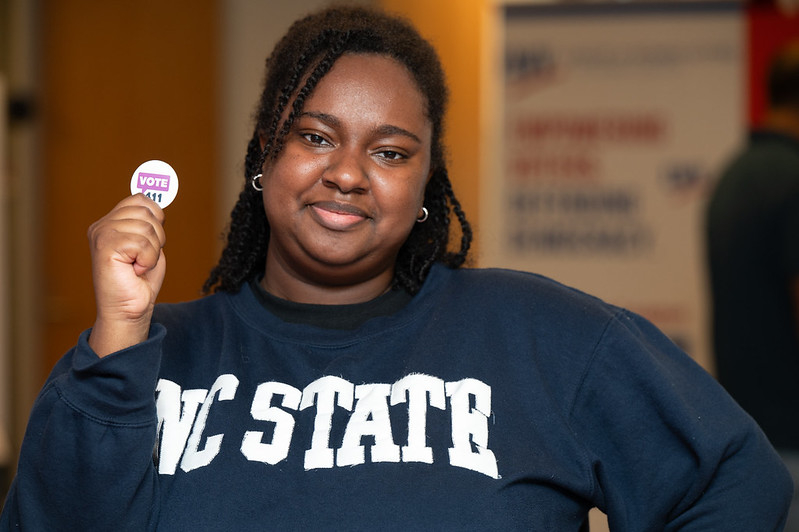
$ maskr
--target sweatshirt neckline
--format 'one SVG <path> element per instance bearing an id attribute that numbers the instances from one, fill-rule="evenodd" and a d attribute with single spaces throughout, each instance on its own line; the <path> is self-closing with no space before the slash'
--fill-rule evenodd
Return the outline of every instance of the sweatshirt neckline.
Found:
<path id="1" fill-rule="evenodd" d="M 392 333 L 402 329 L 422 318 L 429 310 L 446 281 L 448 268 L 442 265 L 434 264 L 419 293 L 415 295 L 401 308 L 392 314 L 372 317 L 353 329 L 337 329 L 325 328 L 304 323 L 295 323 L 284 320 L 266 308 L 259 299 L 250 283 L 246 283 L 238 293 L 227 294 L 231 307 L 247 325 L 257 330 L 262 334 L 275 340 L 311 346 L 330 347 L 343 347 L 367 341 L 373 337 Z"/>
<path id="2" fill-rule="evenodd" d="M 390 290 L 369 301 L 354 304 L 336 305 L 328 305 L 299 303 L 280 298 L 268 293 L 255 277 L 249 282 L 250 289 L 264 308 L 282 320 L 288 322 L 337 330 L 355 330 L 366 322 L 377 317 L 392 315 L 399 311 L 411 301 L 412 296 L 403 290 Z"/>

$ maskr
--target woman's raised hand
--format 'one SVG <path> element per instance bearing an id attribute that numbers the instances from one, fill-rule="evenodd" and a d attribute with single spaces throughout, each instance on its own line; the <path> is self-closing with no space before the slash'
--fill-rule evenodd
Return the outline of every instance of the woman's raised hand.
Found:
<path id="1" fill-rule="evenodd" d="M 97 313 L 95 323 L 89 338 L 89 344 L 98 356 L 104 356 L 144 341 L 148 336 L 153 309 L 165 275 L 165 257 L 162 249 L 166 239 L 164 228 L 164 212 L 156 203 L 140 194 L 125 198 L 106 215 L 90 226 L 88 233 L 91 250 L 93 278 Z"/>

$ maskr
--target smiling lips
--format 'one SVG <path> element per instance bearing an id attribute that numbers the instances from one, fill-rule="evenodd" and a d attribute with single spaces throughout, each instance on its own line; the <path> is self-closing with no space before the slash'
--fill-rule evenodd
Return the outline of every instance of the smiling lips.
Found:
<path id="1" fill-rule="evenodd" d="M 314 218 L 323 226 L 329 229 L 339 231 L 346 230 L 356 225 L 369 218 L 368 214 L 351 204 L 327 201 L 313 203 L 309 205 L 310 210 Z"/>

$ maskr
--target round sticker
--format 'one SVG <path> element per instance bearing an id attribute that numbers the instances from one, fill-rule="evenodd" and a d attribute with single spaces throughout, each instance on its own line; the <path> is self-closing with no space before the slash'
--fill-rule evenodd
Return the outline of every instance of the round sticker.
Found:
<path id="1" fill-rule="evenodd" d="M 131 194 L 135 194 L 142 193 L 157 203 L 161 208 L 165 208 L 175 199 L 178 189 L 178 178 L 176 172 L 168 163 L 158 160 L 150 160 L 140 165 L 135 171 L 131 179 Z"/>

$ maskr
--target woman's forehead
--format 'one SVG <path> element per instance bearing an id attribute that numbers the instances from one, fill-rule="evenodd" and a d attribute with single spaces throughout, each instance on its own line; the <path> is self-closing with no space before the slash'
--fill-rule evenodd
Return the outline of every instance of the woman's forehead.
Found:
<path id="1" fill-rule="evenodd" d="M 415 123 L 428 125 L 426 102 L 415 81 L 405 66 L 388 56 L 353 54 L 340 57 L 328 74 L 320 80 L 316 88 L 306 101 L 302 111 L 309 112 L 323 112 L 339 116 L 346 116 L 353 113 L 372 116 L 374 120 L 386 123 Z"/>
<path id="2" fill-rule="evenodd" d="M 391 54 L 387 53 L 352 51 L 346 51 L 335 59 L 330 67 L 317 81 L 316 85 L 309 95 L 314 93 L 318 89 L 318 85 L 323 83 L 329 77 L 332 72 L 336 72 L 342 70 L 341 63 L 349 64 L 353 63 L 357 65 L 365 65 L 373 63 L 382 63 L 389 66 L 383 68 L 395 70 L 397 72 L 402 72 L 418 94 L 420 95 L 425 106 L 428 105 L 428 98 L 418 81 L 414 73 L 405 63 Z M 321 61 L 315 61 L 310 65 L 302 76 L 301 80 L 297 88 L 297 92 L 299 92 L 314 72 Z M 383 76 L 378 72 L 373 75 L 378 78 Z M 352 69 L 348 69 L 348 73 L 353 74 Z M 355 73 L 357 74 L 358 67 L 355 67 Z"/>

